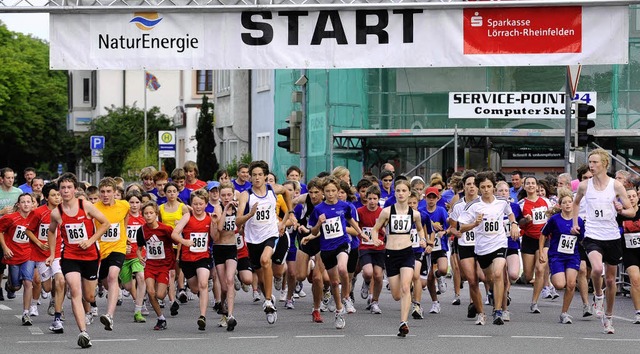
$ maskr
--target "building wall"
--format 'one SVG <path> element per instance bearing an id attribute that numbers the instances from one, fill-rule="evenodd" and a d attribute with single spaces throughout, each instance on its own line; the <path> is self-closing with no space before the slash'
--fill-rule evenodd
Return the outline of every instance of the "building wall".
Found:
<path id="1" fill-rule="evenodd" d="M 275 114 L 274 91 L 274 70 L 251 70 L 251 155 L 254 160 L 263 160 L 267 162 L 271 168 L 272 162 L 274 141 L 275 123 L 274 118 Z M 285 176 L 278 176 L 279 178 Z"/>
<path id="2" fill-rule="evenodd" d="M 240 161 L 242 155 L 251 151 L 249 145 L 250 141 L 249 131 L 251 117 L 250 114 L 250 107 L 248 104 L 250 91 L 249 71 L 245 70 L 220 70 L 214 72 L 216 85 L 215 89 L 215 123 L 216 153 L 221 166 L 223 167 L 234 161 Z M 220 77 L 228 76 L 228 83 L 222 87 L 218 85 Z"/>

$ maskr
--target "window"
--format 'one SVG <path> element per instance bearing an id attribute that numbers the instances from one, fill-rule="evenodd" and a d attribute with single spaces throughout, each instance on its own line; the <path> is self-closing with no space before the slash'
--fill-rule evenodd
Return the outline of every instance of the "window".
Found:
<path id="1" fill-rule="evenodd" d="M 196 70 L 196 89 L 198 94 L 209 93 L 213 92 L 213 70 Z"/>
<path id="2" fill-rule="evenodd" d="M 89 103 L 90 101 L 90 92 L 91 87 L 90 82 L 90 78 L 83 78 L 83 102 L 85 103 Z"/>
<path id="3" fill-rule="evenodd" d="M 215 90 L 216 94 L 221 95 L 225 95 L 230 93 L 230 70 L 216 70 L 215 75 Z"/>
<path id="4" fill-rule="evenodd" d="M 257 141 L 255 155 L 255 160 L 263 160 L 270 164 L 271 164 L 271 152 L 273 148 L 270 144 L 270 133 L 259 133 L 256 135 Z"/>
<path id="5" fill-rule="evenodd" d="M 256 78 L 256 88 L 257 92 L 266 91 L 270 90 L 271 70 L 254 70 L 254 71 Z"/>
<path id="6" fill-rule="evenodd" d="M 227 165 L 233 162 L 234 160 L 239 161 L 240 158 L 238 148 L 238 140 L 226 140 L 222 142 L 221 150 L 222 149 L 221 156 L 222 154 L 222 165 Z"/>

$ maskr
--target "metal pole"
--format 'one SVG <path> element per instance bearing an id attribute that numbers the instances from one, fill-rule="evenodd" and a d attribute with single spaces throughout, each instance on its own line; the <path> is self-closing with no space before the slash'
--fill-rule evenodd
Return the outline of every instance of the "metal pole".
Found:
<path id="1" fill-rule="evenodd" d="M 147 97 L 146 76 L 146 69 L 144 72 L 143 85 L 144 83 L 144 158 L 145 164 L 147 163 L 148 153 L 148 146 L 147 148 L 148 143 L 147 112 Z"/>
<path id="2" fill-rule="evenodd" d="M 417 169 L 422 165 L 427 162 L 446 147 L 453 142 L 456 139 L 452 139 L 446 143 L 422 161 L 415 166 L 415 167 L 408 171 L 401 174 L 406 176 L 410 174 Z"/>
<path id="3" fill-rule="evenodd" d="M 640 173 L 635 170 L 620 159 L 607 151 L 610 157 L 619 163 L 626 167 L 628 171 L 635 174 L 640 177 Z M 602 147 L 595 143 L 591 143 L 598 148 L 604 149 Z"/>
<path id="4" fill-rule="evenodd" d="M 567 67 L 565 77 L 566 77 L 565 88 L 566 95 L 565 100 L 565 127 L 564 150 L 565 170 L 566 174 L 571 172 L 570 154 L 571 148 L 570 140 L 571 142 L 571 116 L 572 96 L 570 80 L 569 67 Z"/>
<path id="5" fill-rule="evenodd" d="M 95 185 L 98 185 L 100 180 L 100 176 L 99 165 L 97 162 L 95 165 L 95 174 L 96 180 Z"/>
<path id="6" fill-rule="evenodd" d="M 307 162 L 307 141 L 306 134 L 307 126 L 306 122 L 307 118 L 307 93 L 308 81 L 302 87 L 302 103 L 301 101 L 302 118 L 300 128 L 300 168 L 303 173 L 303 176 L 307 176 L 307 172 L 306 168 Z M 301 76 L 306 76 L 306 69 L 301 69 Z"/>
<path id="7" fill-rule="evenodd" d="M 459 149 L 458 142 L 458 131 L 457 124 L 455 125 L 454 136 L 454 172 L 456 172 L 458 167 L 458 147 Z"/>

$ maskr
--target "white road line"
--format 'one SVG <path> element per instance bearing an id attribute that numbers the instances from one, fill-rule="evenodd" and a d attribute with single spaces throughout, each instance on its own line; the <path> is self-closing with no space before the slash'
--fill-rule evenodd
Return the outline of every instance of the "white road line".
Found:
<path id="1" fill-rule="evenodd" d="M 298 335 L 300 336 L 295 336 L 295 338 L 343 338 L 346 336 L 344 335 Z"/>
<path id="2" fill-rule="evenodd" d="M 121 339 L 92 339 L 92 342 L 129 342 L 136 341 L 139 339 L 133 338 L 123 338 Z"/>
<path id="3" fill-rule="evenodd" d="M 612 341 L 631 342 L 640 342 L 640 339 L 633 339 L 615 338 L 581 338 L 585 340 L 600 341 Z"/>
<path id="4" fill-rule="evenodd" d="M 211 338 L 201 337 L 188 337 L 186 338 L 159 338 L 156 340 L 161 341 L 176 341 L 181 340 L 185 341 L 198 340 L 208 340 Z"/>
<path id="5" fill-rule="evenodd" d="M 21 319 L 22 319 L 22 315 L 14 315 L 16 318 Z"/>
<path id="6" fill-rule="evenodd" d="M 0 305 L 0 310 L 8 311 L 12 310 L 11 308 L 5 305 Z"/>
<path id="7" fill-rule="evenodd" d="M 275 339 L 279 337 L 277 336 L 236 336 L 232 337 L 227 338 L 229 339 Z"/>
<path id="8" fill-rule="evenodd" d="M 611 316 L 614 318 L 626 321 L 633 322 L 636 320 L 634 319 L 633 319 L 617 316 L 613 315 L 615 316 Z"/>
<path id="9" fill-rule="evenodd" d="M 55 340 L 51 341 L 17 341 L 18 344 L 40 344 L 57 343 L 65 343 L 68 341 L 64 340 Z"/>
<path id="10" fill-rule="evenodd" d="M 438 335 L 438 337 L 443 338 L 492 338 L 492 336 L 482 335 Z"/>
<path id="11" fill-rule="evenodd" d="M 372 335 L 363 335 L 366 337 L 397 337 L 397 335 L 389 334 L 376 334 Z M 407 337 L 414 337 L 417 335 L 407 335 Z"/>
<path id="12" fill-rule="evenodd" d="M 511 338 L 524 339 L 564 339 L 564 337 L 548 336 L 511 336 Z"/>
<path id="13" fill-rule="evenodd" d="M 30 326 L 32 327 L 28 327 L 28 328 L 32 335 L 42 335 L 44 334 L 42 330 L 38 327 L 34 326 Z"/>

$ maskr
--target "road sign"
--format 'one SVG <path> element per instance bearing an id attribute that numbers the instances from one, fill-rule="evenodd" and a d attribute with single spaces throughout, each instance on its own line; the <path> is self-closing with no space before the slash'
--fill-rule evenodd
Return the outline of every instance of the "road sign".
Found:
<path id="1" fill-rule="evenodd" d="M 175 131 L 158 131 L 159 153 L 159 158 L 175 158 L 176 154 L 176 142 Z"/>
<path id="2" fill-rule="evenodd" d="M 94 149 L 92 150 L 91 151 L 91 163 L 98 164 L 104 163 L 103 162 L 103 150 Z"/>
<path id="3" fill-rule="evenodd" d="M 91 136 L 90 139 L 90 148 L 93 150 L 100 150 L 104 149 L 105 143 L 105 137 L 103 136 Z"/>
<path id="4" fill-rule="evenodd" d="M 60 162 L 57 167 L 57 171 L 58 175 L 61 175 L 63 172 L 63 166 Z"/>

